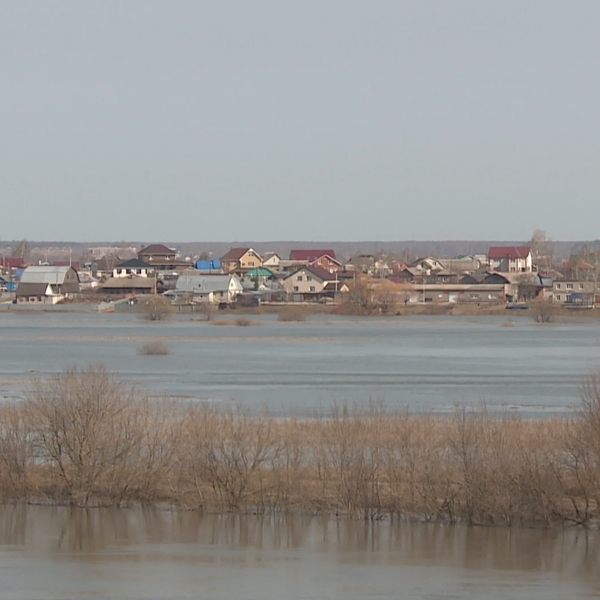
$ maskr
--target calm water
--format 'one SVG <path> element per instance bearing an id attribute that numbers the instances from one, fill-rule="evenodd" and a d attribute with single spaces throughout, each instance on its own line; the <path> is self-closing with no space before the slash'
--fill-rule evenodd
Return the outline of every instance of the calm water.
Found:
<path id="1" fill-rule="evenodd" d="M 29 506 L 0 508 L 0 600 L 135 599 L 304 599 L 424 599 L 435 600 L 528 599 L 559 600 L 600 597 L 600 541 L 598 532 L 520 530 L 356 522 L 304 517 L 266 517 L 219 516 L 136 509 L 88 510 Z"/>
<path id="2" fill-rule="evenodd" d="M 0 600 L 141 599 L 372 599 L 550 599 L 600 598 L 600 532 L 520 530 L 338 521 L 324 518 L 219 516 L 152 510 L 73 510 L 66 507 L 0 507 Z M 503 319 L 400 318 L 383 320 L 314 317 L 305 323 L 277 323 L 273 317 L 260 317 L 261 327 L 220 327 L 182 317 L 169 323 L 149 324 L 127 314 L 0 313 L 0 393 L 6 400 L 20 397 L 29 377 L 50 375 L 70 366 L 101 362 L 155 393 L 206 399 L 219 403 L 242 402 L 257 410 L 267 402 L 274 411 L 305 410 L 344 400 L 366 403 L 370 397 L 419 409 L 450 410 L 456 402 L 504 404 L 528 414 L 570 410 L 577 402 L 578 379 L 600 364 L 600 324 L 537 325 L 518 317 L 514 327 L 501 327 Z M 165 339 L 173 353 L 169 356 L 137 356 L 136 350 L 142 342 L 158 337 Z"/>
<path id="3" fill-rule="evenodd" d="M 537 325 L 526 317 L 516 317 L 514 327 L 501 327 L 506 318 L 450 318 L 446 317 L 374 319 L 356 319 L 316 316 L 303 323 L 280 323 L 272 316 L 251 317 L 263 324 L 255 327 L 221 327 L 183 317 L 166 323 L 153 324 L 139 320 L 134 314 L 19 313 L 0 312 L 0 397 L 18 397 L 30 376 L 55 374 L 68 366 L 101 363 L 154 392 L 222 403 L 241 402 L 257 409 L 267 403 L 273 411 L 305 410 L 328 405 L 333 401 L 366 402 L 372 398 L 420 409 L 450 410 L 458 403 L 502 405 L 529 413 L 568 410 L 578 402 L 578 381 L 592 369 L 600 366 L 600 323 Z M 172 352 L 170 356 L 137 356 L 136 350 L 142 342 L 157 336 L 166 340 Z"/>

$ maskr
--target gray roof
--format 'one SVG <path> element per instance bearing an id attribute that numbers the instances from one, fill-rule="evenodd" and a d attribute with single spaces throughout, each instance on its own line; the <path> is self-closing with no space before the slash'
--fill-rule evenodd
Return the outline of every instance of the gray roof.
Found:
<path id="1" fill-rule="evenodd" d="M 32 283 L 57 284 L 63 284 L 67 274 L 73 267 L 65 266 L 30 266 L 25 269 L 21 277 L 21 283 Z"/>
<path id="2" fill-rule="evenodd" d="M 218 275 L 190 274 L 183 274 L 178 277 L 176 285 L 176 292 L 193 293 L 225 292 L 229 290 L 230 280 L 232 276 L 228 274 Z"/>
<path id="3" fill-rule="evenodd" d="M 119 262 L 119 263 L 115 265 L 115 268 L 142 268 L 151 269 L 152 267 L 148 264 L 136 258 L 132 258 L 123 262 Z"/>

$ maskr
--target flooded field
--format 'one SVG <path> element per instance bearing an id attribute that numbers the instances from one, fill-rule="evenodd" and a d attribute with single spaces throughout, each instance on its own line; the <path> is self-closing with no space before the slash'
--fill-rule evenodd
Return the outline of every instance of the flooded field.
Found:
<path id="1" fill-rule="evenodd" d="M 281 323 L 271 314 L 251 317 L 262 324 L 254 327 L 218 326 L 181 316 L 165 323 L 147 323 L 132 314 L 22 313 L 1 312 L 0 317 L 0 396 L 6 399 L 21 397 L 23 387 L 32 376 L 43 376 L 62 371 L 65 367 L 102 363 L 155 394 L 207 400 L 219 403 L 242 403 L 257 411 L 267 403 L 272 412 L 305 411 L 343 401 L 365 403 L 373 399 L 418 410 L 450 411 L 457 403 L 503 406 L 529 414 L 569 411 L 578 401 L 578 382 L 593 368 L 600 366 L 600 326 L 597 322 L 539 325 L 526 317 L 515 317 L 513 327 L 503 327 L 504 318 L 401 317 L 384 319 L 312 316 L 304 323 Z M 139 356 L 136 351 L 143 342 L 160 337 L 170 348 L 169 356 Z"/>
<path id="2" fill-rule="evenodd" d="M 144 600 L 203 598 L 213 600 L 244 598 L 260 600 L 409 599 L 503 600 L 511 598 L 557 600 L 600 597 L 600 540 L 597 532 L 520 530 L 380 522 L 369 523 L 302 516 L 289 517 L 221 516 L 138 509 L 80 509 L 17 506 L 0 508 L 0 600 L 78 600 L 82 598 Z"/>

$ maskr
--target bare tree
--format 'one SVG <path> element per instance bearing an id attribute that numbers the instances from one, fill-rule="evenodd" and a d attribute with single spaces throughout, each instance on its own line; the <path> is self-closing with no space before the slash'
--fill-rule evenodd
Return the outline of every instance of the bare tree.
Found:
<path id="1" fill-rule="evenodd" d="M 153 295 L 140 299 L 138 306 L 140 313 L 146 320 L 153 321 L 162 321 L 167 319 L 173 312 L 173 307 L 171 302 L 167 297 L 159 295 Z"/>
<path id="2" fill-rule="evenodd" d="M 27 239 L 22 239 L 12 248 L 11 252 L 12 256 L 20 258 L 25 259 L 29 256 L 30 252 L 30 247 Z"/>

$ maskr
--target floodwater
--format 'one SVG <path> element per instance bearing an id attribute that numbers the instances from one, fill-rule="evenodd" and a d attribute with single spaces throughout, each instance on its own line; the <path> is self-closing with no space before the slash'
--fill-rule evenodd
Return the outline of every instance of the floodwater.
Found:
<path id="1" fill-rule="evenodd" d="M 159 599 L 375 599 L 472 600 L 600 598 L 600 532 L 570 529 L 552 530 L 485 528 L 382 522 L 370 523 L 309 516 L 276 516 L 208 515 L 152 509 L 80 509 L 34 506 L 0 506 L 0 600 Z M 276 413 L 311 411 L 339 401 L 366 403 L 372 399 L 417 410 L 449 411 L 458 403 L 504 406 L 528 415 L 568 412 L 578 403 L 578 382 L 600 363 L 600 326 L 597 322 L 537 325 L 527 318 L 515 317 L 513 326 L 505 327 L 502 318 L 450 318 L 446 317 L 371 319 L 313 316 L 304 323 L 278 323 L 273 315 L 250 317 L 262 323 L 255 327 L 217 326 L 182 315 L 167 323 L 147 323 L 132 314 L 30 313 L 0 311 L 0 396 L 7 400 L 19 399 L 31 377 L 54 375 L 67 367 L 101 363 L 154 394 L 206 400 L 222 404 L 240 402 L 257 411 L 266 404 Z M 172 351 L 168 356 L 139 356 L 136 351 L 144 341 L 162 338 Z"/>
<path id="2" fill-rule="evenodd" d="M 19 398 L 30 377 L 52 375 L 67 367 L 101 363 L 154 394 L 206 400 L 219 403 L 242 403 L 257 411 L 267 405 L 275 413 L 301 412 L 326 407 L 333 402 L 367 403 L 372 399 L 417 410 L 452 411 L 457 404 L 486 404 L 493 409 L 503 406 L 528 415 L 569 411 L 577 404 L 580 379 L 600 365 L 600 325 L 597 321 L 536 325 L 530 318 L 510 315 L 514 325 L 505 327 L 507 318 L 399 317 L 385 319 L 313 316 L 303 323 L 278 323 L 274 315 L 251 316 L 260 326 L 219 326 L 191 319 L 194 315 L 179 316 L 169 322 L 151 323 L 141 320 L 134 314 L 101 314 L 0 311 L 0 398 Z M 140 356 L 135 352 L 143 342 L 156 338 L 164 339 L 172 353 L 168 356 Z"/>
<path id="3" fill-rule="evenodd" d="M 75 509 L 64 507 L 8 506 L 0 508 L 0 600 L 65 600 L 91 598 L 99 600 L 218 599 L 294 600 L 365 599 L 490 600 L 517 599 L 569 600 L 600 597 L 600 533 L 577 530 L 520 530 L 380 522 L 372 523 L 301 516 L 222 516 L 143 509 Z"/>

